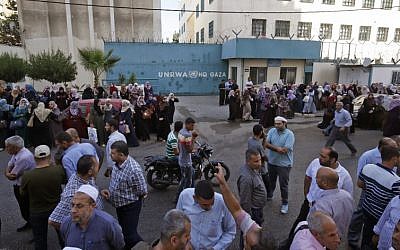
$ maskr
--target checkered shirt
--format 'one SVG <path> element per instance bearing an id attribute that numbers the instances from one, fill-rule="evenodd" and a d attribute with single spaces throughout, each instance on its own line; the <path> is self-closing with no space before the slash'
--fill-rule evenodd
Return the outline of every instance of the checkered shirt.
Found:
<path id="1" fill-rule="evenodd" d="M 115 164 L 113 167 L 109 189 L 111 195 L 110 200 L 114 207 L 116 208 L 130 204 L 138 200 L 147 193 L 147 185 L 144 178 L 143 171 L 141 167 L 132 157 L 128 156 L 127 160 L 119 166 Z"/>
<path id="2" fill-rule="evenodd" d="M 76 174 L 73 174 L 70 178 L 61 195 L 60 201 L 56 207 L 53 211 L 48 220 L 61 224 L 65 218 L 71 214 L 71 205 L 72 199 L 75 193 L 79 189 L 80 185 L 89 184 L 97 188 L 94 180 L 92 177 L 89 181 L 85 181 Z M 99 195 L 96 201 L 97 209 L 103 209 L 103 204 L 101 196 Z"/>

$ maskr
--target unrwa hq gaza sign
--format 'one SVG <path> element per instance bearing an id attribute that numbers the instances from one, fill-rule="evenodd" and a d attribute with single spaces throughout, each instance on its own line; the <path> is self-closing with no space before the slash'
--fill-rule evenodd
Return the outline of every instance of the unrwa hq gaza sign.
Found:
<path id="1" fill-rule="evenodd" d="M 226 78 L 226 72 L 222 72 L 222 71 L 217 72 L 191 71 L 181 71 L 183 72 L 175 71 L 168 71 L 166 72 L 158 72 L 158 77 L 161 78 L 189 78 L 193 79 L 202 78 L 209 78 L 207 77 L 216 78 Z"/>

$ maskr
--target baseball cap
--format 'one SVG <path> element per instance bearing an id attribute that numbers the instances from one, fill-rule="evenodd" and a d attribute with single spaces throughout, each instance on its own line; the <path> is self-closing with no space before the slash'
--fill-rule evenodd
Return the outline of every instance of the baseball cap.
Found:
<path id="1" fill-rule="evenodd" d="M 94 203 L 96 201 L 99 193 L 97 189 L 94 186 L 86 184 L 85 185 L 81 185 L 77 191 L 76 192 L 84 193 L 86 194 L 93 199 Z"/>
<path id="2" fill-rule="evenodd" d="M 35 158 L 44 158 L 49 156 L 50 154 L 50 148 L 46 145 L 40 145 L 35 148 L 34 153 Z"/>

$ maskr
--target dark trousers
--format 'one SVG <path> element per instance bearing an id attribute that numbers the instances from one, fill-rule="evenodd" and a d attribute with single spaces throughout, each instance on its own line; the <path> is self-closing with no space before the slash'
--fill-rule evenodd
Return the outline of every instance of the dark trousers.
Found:
<path id="1" fill-rule="evenodd" d="M 180 194 L 184 189 L 193 187 L 194 185 L 194 178 L 193 180 L 194 174 L 194 170 L 192 166 L 192 165 L 189 164 L 187 165 L 180 166 L 181 172 L 181 179 L 179 187 L 178 186 L 177 199 L 178 199 Z"/>
<path id="2" fill-rule="evenodd" d="M 364 221 L 364 225 L 362 233 L 362 240 L 361 249 L 369 250 L 370 249 L 377 249 L 373 247 L 371 242 L 374 234 L 373 229 L 376 224 L 377 224 L 378 220 L 374 218 L 374 217 L 364 210 L 364 218 L 363 216 Z"/>
<path id="3" fill-rule="evenodd" d="M 226 94 L 224 89 L 221 90 L 220 88 L 219 97 L 219 105 L 223 105 L 225 104 L 225 100 Z"/>
<path id="4" fill-rule="evenodd" d="M 357 207 L 353 213 L 350 224 L 347 237 L 349 245 L 354 246 L 358 246 L 359 241 L 360 239 L 364 221 L 363 220 L 363 211 L 362 206 L 365 196 L 365 192 L 361 191 L 360 199 Z"/>
<path id="5" fill-rule="evenodd" d="M 349 129 L 347 128 L 344 129 L 346 130 L 342 132 L 339 130 L 340 128 L 334 125 L 331 131 L 328 139 L 325 146 L 333 146 L 333 145 L 337 139 L 338 139 L 342 140 L 351 151 L 353 153 L 355 153 L 357 151 L 355 147 L 352 144 L 348 136 Z"/>
<path id="6" fill-rule="evenodd" d="M 264 221 L 263 214 L 263 208 L 251 208 L 251 216 L 252 220 L 253 220 L 261 227 Z M 243 234 L 241 231 L 240 238 L 240 249 L 243 249 L 244 247 L 244 243 Z"/>
<path id="7" fill-rule="evenodd" d="M 269 184 L 268 192 L 267 196 L 269 197 L 273 197 L 273 194 L 276 187 L 277 178 L 279 177 L 279 182 L 281 194 L 282 204 L 286 205 L 287 203 L 288 205 L 288 190 L 289 176 L 291 168 L 292 167 L 282 167 L 270 164 L 268 164 Z"/>
<path id="8" fill-rule="evenodd" d="M 308 214 L 310 209 L 310 205 L 308 200 L 306 199 L 305 199 L 302 205 L 298 216 L 296 220 L 292 226 L 292 227 L 289 234 L 289 238 L 293 236 L 296 226 L 297 228 L 298 223 L 302 221 L 306 221 L 307 219 Z"/>
<path id="9" fill-rule="evenodd" d="M 23 218 L 26 222 L 30 222 L 29 217 L 29 200 L 28 196 L 26 196 L 24 197 L 20 195 L 20 186 L 16 185 L 14 185 L 14 194 L 19 206 L 21 214 Z"/>
<path id="10" fill-rule="evenodd" d="M 35 213 L 31 213 L 30 218 L 35 246 L 35 250 L 47 250 L 47 241 L 48 223 L 48 219 L 51 213 L 51 211 L 47 211 L 49 212 Z"/>
<path id="11" fill-rule="evenodd" d="M 124 206 L 116 208 L 117 215 L 120 226 L 121 226 L 124 237 L 125 243 L 125 249 L 130 249 L 143 239 L 141 237 L 138 233 L 137 230 L 139 219 L 140 212 L 142 207 L 142 200 L 139 200 Z"/>

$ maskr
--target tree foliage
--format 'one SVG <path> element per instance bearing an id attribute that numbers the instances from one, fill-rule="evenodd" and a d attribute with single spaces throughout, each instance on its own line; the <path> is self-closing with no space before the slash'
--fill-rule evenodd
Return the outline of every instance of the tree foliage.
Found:
<path id="1" fill-rule="evenodd" d="M 80 59 L 81 63 L 85 69 L 92 72 L 94 76 L 94 85 L 96 88 L 99 84 L 99 81 L 102 74 L 107 71 L 114 67 L 119 60 L 120 62 L 120 58 L 112 55 L 113 50 L 108 51 L 110 52 L 105 53 L 101 50 L 97 49 L 88 48 L 84 49 L 79 49 Z"/>
<path id="2" fill-rule="evenodd" d="M 131 73 L 131 74 L 128 80 L 128 84 L 133 84 L 137 82 L 137 79 L 135 73 Z"/>
<path id="3" fill-rule="evenodd" d="M 26 73 L 26 63 L 24 59 L 18 57 L 16 54 L 2 53 L 0 56 L 0 80 L 3 80 L 7 82 L 17 82 L 21 80 L 25 77 Z"/>
<path id="4" fill-rule="evenodd" d="M 5 44 L 11 46 L 21 46 L 21 39 L 19 21 L 18 22 L 17 2 L 14 0 L 8 0 L 6 4 L 5 5 L 6 9 L 9 11 L 9 15 L 4 12 L 0 13 L 0 44 Z"/>
<path id="5" fill-rule="evenodd" d="M 61 50 L 57 50 L 55 53 L 54 51 L 48 52 L 43 52 L 39 54 L 30 56 L 28 64 L 28 76 L 35 80 L 39 80 L 43 79 L 48 81 L 53 84 L 60 83 L 64 83 L 72 81 L 76 79 L 77 72 L 77 68 L 76 63 L 71 61 L 72 55 L 65 56 Z"/>

